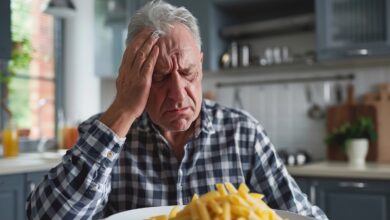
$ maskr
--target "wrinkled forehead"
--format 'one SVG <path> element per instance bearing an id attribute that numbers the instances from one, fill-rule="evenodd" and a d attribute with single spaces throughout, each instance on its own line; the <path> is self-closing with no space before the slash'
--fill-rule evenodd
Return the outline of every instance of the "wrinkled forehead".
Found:
<path id="1" fill-rule="evenodd" d="M 190 32 L 184 25 L 180 24 L 175 24 L 171 31 L 161 36 L 157 43 L 160 51 L 156 66 L 157 69 L 169 70 L 172 66 L 174 62 L 177 62 L 177 65 L 182 68 L 185 68 L 191 65 L 197 64 L 200 60 L 200 52 L 198 48 L 195 40 Z"/>

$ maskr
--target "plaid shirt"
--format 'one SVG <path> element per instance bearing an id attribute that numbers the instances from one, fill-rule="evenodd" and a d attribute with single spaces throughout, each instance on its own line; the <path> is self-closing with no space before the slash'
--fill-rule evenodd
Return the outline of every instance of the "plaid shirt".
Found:
<path id="1" fill-rule="evenodd" d="M 245 182 L 251 190 L 264 194 L 264 200 L 272 208 L 286 210 L 319 219 L 328 219 L 318 207 L 310 204 L 306 196 L 301 191 L 276 154 L 274 148 L 264 130 L 254 118 L 242 111 L 226 108 L 206 100 L 202 103 L 201 116 L 196 122 L 194 135 L 184 147 L 184 156 L 180 162 L 171 151 L 168 143 L 145 113 L 133 123 L 125 139 L 118 138 L 111 130 L 98 120 L 99 115 L 90 118 L 79 127 L 80 137 L 76 145 L 66 153 L 61 164 L 51 170 L 42 183 L 30 194 L 27 204 L 27 214 L 30 219 L 96 219 L 126 210 L 144 207 L 187 204 L 195 193 L 200 195 L 215 189 L 215 183 L 230 182 L 237 187 L 241 182 Z"/>

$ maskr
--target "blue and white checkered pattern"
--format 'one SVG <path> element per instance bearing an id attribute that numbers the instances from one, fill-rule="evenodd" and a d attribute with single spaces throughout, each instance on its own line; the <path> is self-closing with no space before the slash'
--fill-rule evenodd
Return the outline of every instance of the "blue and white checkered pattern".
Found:
<path id="1" fill-rule="evenodd" d="M 94 116 L 79 126 L 80 137 L 76 145 L 64 156 L 61 164 L 51 170 L 44 180 L 29 197 L 27 203 L 27 214 L 30 219 L 96 219 L 126 210 L 144 207 L 184 204 L 189 202 L 195 192 L 200 195 L 215 189 L 215 183 L 230 182 L 237 187 L 241 182 L 245 182 L 251 190 L 265 195 L 264 199 L 272 208 L 286 210 L 320 219 L 327 219 L 324 213 L 317 207 L 310 204 L 307 198 L 297 186 L 276 154 L 275 150 L 264 130 L 255 119 L 245 112 L 223 107 L 213 102 L 205 100 L 202 105 L 201 116 L 197 122 L 194 137 L 184 146 L 184 158 L 179 162 L 171 151 L 168 143 L 145 114 L 134 122 L 125 139 L 118 138 L 113 132 L 97 119 L 99 115 Z"/>

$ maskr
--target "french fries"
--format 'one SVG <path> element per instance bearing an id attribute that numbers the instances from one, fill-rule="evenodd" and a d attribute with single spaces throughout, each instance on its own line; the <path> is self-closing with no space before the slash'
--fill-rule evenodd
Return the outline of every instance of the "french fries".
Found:
<path id="1" fill-rule="evenodd" d="M 199 197 L 196 193 L 189 204 L 187 204 L 180 212 L 178 206 L 174 207 L 168 215 L 162 215 L 149 218 L 149 220 L 282 220 L 282 218 L 275 213 L 262 199 L 264 195 L 256 193 L 250 193 L 249 189 L 245 183 L 241 183 L 237 190 L 231 183 L 216 184 L 217 191 L 211 191 Z"/>

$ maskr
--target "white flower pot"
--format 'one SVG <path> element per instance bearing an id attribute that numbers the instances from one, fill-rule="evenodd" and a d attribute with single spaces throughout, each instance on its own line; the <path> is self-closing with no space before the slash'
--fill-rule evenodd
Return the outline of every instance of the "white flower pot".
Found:
<path id="1" fill-rule="evenodd" d="M 346 151 L 347 155 L 350 165 L 355 166 L 364 166 L 366 161 L 366 155 L 367 157 L 369 143 L 367 139 L 361 138 L 363 139 L 351 139 L 346 141 Z"/>

